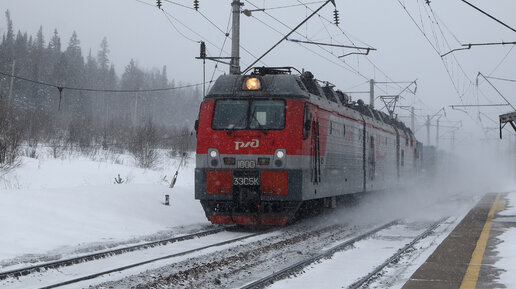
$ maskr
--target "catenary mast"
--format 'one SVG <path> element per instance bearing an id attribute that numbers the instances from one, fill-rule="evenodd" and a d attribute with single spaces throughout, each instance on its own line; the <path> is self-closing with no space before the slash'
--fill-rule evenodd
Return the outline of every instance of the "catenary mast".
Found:
<path id="1" fill-rule="evenodd" d="M 244 4 L 239 0 L 233 0 L 231 6 L 232 4 L 232 46 L 230 66 L 230 74 L 241 74 L 239 61 L 240 59 L 240 7 Z"/>

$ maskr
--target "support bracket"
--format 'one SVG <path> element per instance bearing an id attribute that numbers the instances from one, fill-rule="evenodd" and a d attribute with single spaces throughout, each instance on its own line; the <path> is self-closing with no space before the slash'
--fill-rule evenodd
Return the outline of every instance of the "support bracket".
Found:
<path id="1" fill-rule="evenodd" d="M 506 124 L 508 123 L 512 126 L 516 133 L 516 111 L 514 112 L 513 112 L 505 114 L 499 116 L 500 122 L 500 127 L 499 125 L 500 131 L 500 139 L 502 139 L 502 131 Z"/>

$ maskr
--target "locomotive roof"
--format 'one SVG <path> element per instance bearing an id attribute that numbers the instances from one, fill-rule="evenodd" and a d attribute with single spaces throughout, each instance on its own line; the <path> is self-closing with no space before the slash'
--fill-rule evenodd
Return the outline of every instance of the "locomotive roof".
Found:
<path id="1" fill-rule="evenodd" d="M 299 98 L 309 98 L 309 94 L 299 83 L 300 79 L 300 75 L 277 74 L 275 75 L 269 75 L 257 76 L 261 79 L 262 89 L 254 91 L 246 90 L 242 90 L 242 84 L 245 78 L 249 78 L 249 75 L 224 75 L 219 77 L 205 98 L 226 97 L 270 97 L 270 95 L 274 95 L 286 97 Z"/>
<path id="2" fill-rule="evenodd" d="M 344 93 L 338 90 L 334 90 L 334 86 L 326 82 L 323 88 L 309 71 L 298 74 L 291 74 L 291 67 L 260 67 L 255 69 L 251 75 L 223 75 L 218 78 L 213 86 L 206 96 L 206 98 L 269 98 L 271 95 L 294 99 L 326 99 L 330 104 L 341 105 L 350 108 L 364 115 L 402 130 L 409 135 L 413 135 L 412 131 L 402 122 L 389 116 L 385 113 L 374 109 L 359 100 L 358 103 L 354 102 Z M 246 90 L 242 89 L 244 81 L 250 77 L 255 77 L 259 78 L 262 86 L 261 90 Z"/>

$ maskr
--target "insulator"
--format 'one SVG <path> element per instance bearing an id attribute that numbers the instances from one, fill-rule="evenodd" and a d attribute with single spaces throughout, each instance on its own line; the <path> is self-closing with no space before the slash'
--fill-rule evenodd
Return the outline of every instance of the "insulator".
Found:
<path id="1" fill-rule="evenodd" d="M 197 11 L 199 8 L 199 0 L 194 0 L 194 9 Z"/>
<path id="2" fill-rule="evenodd" d="M 202 41 L 200 45 L 200 57 L 201 59 L 205 59 L 206 57 L 206 47 L 205 42 Z"/>
<path id="3" fill-rule="evenodd" d="M 337 9 L 335 9 L 334 12 L 334 21 L 335 25 L 339 25 L 340 21 L 339 23 L 339 13 Z"/>
<path id="4" fill-rule="evenodd" d="M 161 9 L 162 4 L 161 1 L 162 0 L 157 0 L 157 5 L 158 9 Z"/>

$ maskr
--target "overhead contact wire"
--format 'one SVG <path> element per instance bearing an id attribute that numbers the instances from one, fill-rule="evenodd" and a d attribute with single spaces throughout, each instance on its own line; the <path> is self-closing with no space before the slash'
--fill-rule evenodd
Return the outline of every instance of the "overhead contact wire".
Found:
<path id="1" fill-rule="evenodd" d="M 372 66 L 383 74 L 389 81 L 393 81 L 391 77 L 390 77 L 381 69 L 368 57 L 366 56 L 365 58 Z M 356 44 L 339 25 L 337 27 L 341 32 L 341 34 L 345 36 L 347 40 L 351 42 L 355 47 L 357 45 Z M 324 20 L 328 23 L 332 24 L 333 22 L 327 18 L 319 14 L 317 14 L 320 18 Z M 359 40 L 359 41 L 367 46 L 372 46 L 363 41 Z M 365 79 L 369 79 L 369 77 L 365 77 L 364 75 L 360 74 L 359 75 L 361 76 L 365 78 Z M 359 73 L 357 69 L 352 72 L 356 73 Z M 306 7 L 312 11 L 313 11 L 311 8 L 305 5 Z M 296 1 L 302 4 L 304 4 L 299 0 Z M 344 43 L 342 43 L 336 40 L 337 43 L 342 44 Z M 379 87 L 381 90 L 387 93 L 386 91 Z M 397 84 L 398 88 L 402 88 L 399 84 L 398 86 Z M 347 63 L 346 64 L 346 65 L 350 66 Z M 341 61 L 343 62 L 345 63 L 345 61 Z"/>
<path id="2" fill-rule="evenodd" d="M 338 58 L 339 62 L 343 63 L 349 68 L 345 68 L 345 66 L 341 65 L 339 65 L 333 61 L 328 59 L 329 58 L 324 57 L 320 54 L 308 48 L 304 45 L 302 45 L 298 43 L 302 47 L 332 63 L 336 64 L 341 67 L 344 68 L 350 72 L 354 73 L 358 75 L 359 75 L 365 79 L 369 79 L 369 78 L 362 74 L 347 63 L 346 62 L 339 59 Z M 292 28 L 280 20 L 270 14 L 266 12 L 264 12 L 265 14 L 273 19 L 287 28 L 292 30 Z M 317 45 L 319 48 L 336 57 L 336 55 L 319 45 Z M 267 26 L 284 36 L 284 34 L 276 29 L 270 27 L 272 26 L 268 25 Z M 256 8 L 259 8 L 255 4 L 248 0 L 246 0 L 247 2 Z M 306 37 L 297 31 L 293 32 L 306 39 Z M 264 22 L 259 20 L 260 22 L 265 24 Z M 259 18 L 255 17 L 254 18 L 258 20 L 258 19 Z"/>

